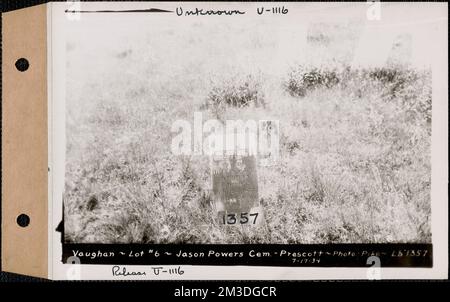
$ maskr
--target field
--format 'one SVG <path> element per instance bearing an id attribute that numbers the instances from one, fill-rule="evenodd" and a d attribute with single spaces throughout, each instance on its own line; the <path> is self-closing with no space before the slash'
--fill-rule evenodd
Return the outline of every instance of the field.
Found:
<path id="1" fill-rule="evenodd" d="M 88 47 L 85 36 L 75 32 L 67 40 L 66 137 L 66 162 L 64 204 L 65 238 L 66 242 L 128 243 L 314 243 L 431 242 L 430 166 L 431 120 L 431 71 L 414 69 L 404 61 L 408 53 L 408 36 L 401 36 L 397 39 L 385 68 L 349 68 L 360 29 L 359 23 L 313 24 L 307 31 L 307 51 L 301 63 L 293 56 L 273 55 L 279 52 L 276 28 L 264 23 L 243 29 L 238 24 L 222 23 L 209 24 L 198 21 L 173 30 L 169 24 L 137 30 L 132 37 L 111 34 L 104 35 L 106 29 L 93 29 L 90 38 L 99 41 Z M 210 169 L 208 156 L 174 156 L 171 152 L 171 124 L 178 119 L 192 120 L 194 111 L 201 111 L 205 119 L 276 119 L 280 121 L 280 160 L 274 167 L 258 167 L 259 196 L 264 210 L 266 223 L 258 227 L 226 227 L 217 223 L 210 204 Z"/>

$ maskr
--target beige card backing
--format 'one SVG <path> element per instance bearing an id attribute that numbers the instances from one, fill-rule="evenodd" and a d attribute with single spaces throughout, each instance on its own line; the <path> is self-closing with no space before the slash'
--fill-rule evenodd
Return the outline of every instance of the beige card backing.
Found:
<path id="1" fill-rule="evenodd" d="M 47 151 L 47 35 L 46 4 L 6 13 L 2 15 L 2 46 L 3 50 L 2 67 L 3 76 L 2 85 L 2 242 L 1 252 L 2 270 L 32 276 L 47 278 L 48 274 L 47 250 L 48 246 L 48 220 Z M 15 62 L 20 58 L 26 58 L 30 64 L 28 70 L 21 72 L 15 67 Z M 28 227 L 20 227 L 16 221 L 19 214 L 26 214 L 31 218 Z"/>

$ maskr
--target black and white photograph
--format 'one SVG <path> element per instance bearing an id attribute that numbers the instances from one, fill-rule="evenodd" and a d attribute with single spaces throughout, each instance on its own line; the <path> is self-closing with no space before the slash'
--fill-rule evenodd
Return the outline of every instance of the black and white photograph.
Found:
<path id="1" fill-rule="evenodd" d="M 311 246 L 398 244 L 427 246 L 422 250 L 412 249 L 413 256 L 425 256 L 433 242 L 432 219 L 432 170 L 433 80 L 433 43 L 441 38 L 436 28 L 441 25 L 444 5 L 380 2 L 368 3 L 173 3 L 164 5 L 148 2 L 132 5 L 78 4 L 65 8 L 65 45 L 57 50 L 64 53 L 64 121 L 61 128 L 63 147 L 64 168 L 62 198 L 55 196 L 63 206 L 63 217 L 60 227 L 63 245 L 86 246 L 221 246 L 246 245 L 250 246 L 279 245 L 296 247 Z M 430 254 L 426 266 L 432 266 Z"/>
<path id="2" fill-rule="evenodd" d="M 65 219 L 65 242 L 124 243 L 334 243 L 431 242 L 430 217 L 430 161 L 432 90 L 432 70 L 411 65 L 411 33 L 399 34 L 393 43 L 383 67 L 351 67 L 365 15 L 335 23 L 313 22 L 306 27 L 306 46 L 292 19 L 288 22 L 254 19 L 252 24 L 195 18 L 179 25 L 163 21 L 164 15 L 151 16 L 148 26 L 128 30 L 124 38 L 111 27 L 93 27 L 88 23 L 114 17 L 83 17 L 86 25 L 74 22 L 66 42 L 67 61 L 66 112 L 66 167 L 64 201 Z M 267 166 L 259 158 L 261 152 L 239 156 L 226 152 L 218 167 L 220 176 L 214 177 L 210 154 L 204 150 L 211 133 L 219 144 L 230 145 L 241 134 L 248 146 L 253 143 L 253 137 L 272 133 L 259 126 L 261 121 L 276 120 L 279 126 L 275 144 L 277 156 Z M 218 210 L 226 215 L 225 224 L 216 216 Z M 236 132 L 225 135 L 231 121 Z M 243 169 L 233 168 L 234 159 L 242 163 Z M 254 214 L 248 204 L 259 208 Z"/>

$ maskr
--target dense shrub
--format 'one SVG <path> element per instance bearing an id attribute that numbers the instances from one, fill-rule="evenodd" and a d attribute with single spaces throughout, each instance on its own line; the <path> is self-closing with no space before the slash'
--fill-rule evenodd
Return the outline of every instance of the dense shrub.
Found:
<path id="1" fill-rule="evenodd" d="M 330 69 L 304 66 L 299 66 L 292 68 L 284 82 L 285 89 L 293 96 L 305 97 L 309 91 L 319 88 L 329 88 L 334 87 L 339 84 L 341 87 L 361 89 L 371 86 L 380 85 L 384 90 L 384 95 L 392 99 L 393 98 L 404 95 L 405 90 L 411 89 L 411 85 L 419 84 L 423 85 L 414 89 L 421 89 L 424 84 L 423 79 L 429 80 L 430 74 L 427 70 L 423 72 L 401 66 L 392 66 L 358 69 L 353 69 L 348 66 L 343 67 L 339 69 L 334 68 Z M 417 91 L 411 91 L 411 95 L 417 96 Z"/>
<path id="2" fill-rule="evenodd" d="M 407 85 L 415 83 L 418 79 L 419 75 L 417 71 L 405 68 L 399 67 L 379 67 L 375 68 L 366 70 L 363 74 L 363 80 L 377 81 L 385 87 L 385 93 L 392 98 L 396 97 L 398 93 L 399 93 L 407 87 Z"/>
<path id="3" fill-rule="evenodd" d="M 336 70 L 329 70 L 312 67 L 309 68 L 301 66 L 300 67 L 293 69 L 289 72 L 287 81 L 285 82 L 285 86 L 292 96 L 306 96 L 307 92 L 317 88 L 323 87 L 330 88 L 336 85 L 340 82 L 339 75 Z"/>
<path id="4" fill-rule="evenodd" d="M 237 76 L 231 79 L 227 79 L 214 85 L 209 93 L 207 103 L 206 105 L 214 107 L 229 106 L 240 108 L 247 107 L 251 105 L 258 106 L 264 105 L 264 94 L 262 93 L 260 80 L 256 77 L 252 75 L 248 75 L 244 76 Z"/>

